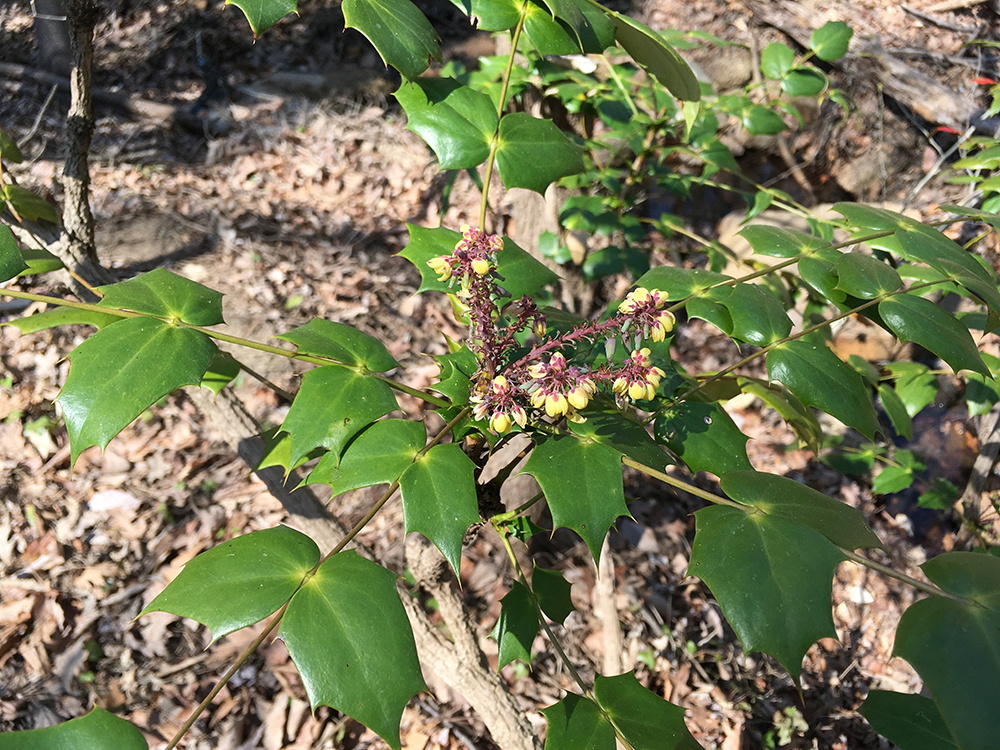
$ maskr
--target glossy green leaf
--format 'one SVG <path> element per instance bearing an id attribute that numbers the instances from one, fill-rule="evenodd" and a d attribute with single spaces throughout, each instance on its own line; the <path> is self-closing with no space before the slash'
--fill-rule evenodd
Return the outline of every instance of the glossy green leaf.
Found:
<path id="1" fill-rule="evenodd" d="M 748 241 L 756 254 L 767 256 L 783 258 L 790 258 L 805 254 L 809 254 L 820 248 L 829 248 L 830 244 L 821 238 L 795 230 L 765 225 L 752 225 L 743 228 L 739 233 Z"/>
<path id="2" fill-rule="evenodd" d="M 443 227 L 430 229 L 408 224 L 409 242 L 399 254 L 415 265 L 423 278 L 418 292 L 429 291 L 451 291 L 446 283 L 437 280 L 437 276 L 426 262 L 434 257 L 451 254 L 461 237 L 461 233 Z M 531 296 L 559 277 L 508 238 L 504 236 L 504 248 L 497 254 L 498 273 L 504 277 L 503 287 L 511 294 L 512 299 L 518 299 L 523 295 Z"/>
<path id="3" fill-rule="evenodd" d="M 486 160 L 498 123 L 497 110 L 490 97 L 450 78 L 419 78 L 412 82 L 404 81 L 395 95 L 407 114 L 407 128 L 420 135 L 437 156 L 441 169 L 471 169 L 477 167 Z"/>
<path id="4" fill-rule="evenodd" d="M 670 300 L 676 302 L 731 278 L 725 275 L 702 269 L 689 269 L 670 266 L 661 266 L 652 269 L 637 280 L 635 285 L 652 290 L 656 289 L 667 293 Z"/>
<path id="5" fill-rule="evenodd" d="M 896 432 L 907 440 L 913 440 L 913 430 L 912 421 L 905 405 L 895 389 L 888 385 L 884 384 L 878 387 L 879 399 Z"/>
<path id="6" fill-rule="evenodd" d="M 760 64 L 761 72 L 768 78 L 775 80 L 781 80 L 794 64 L 795 53 L 791 48 L 781 42 L 770 42 L 761 53 Z"/>
<path id="7" fill-rule="evenodd" d="M 307 478 L 307 484 L 322 483 L 330 485 L 334 496 L 353 489 L 396 481 L 409 466 L 426 443 L 426 430 L 423 423 L 404 420 L 380 420 L 371 425 L 349 443 L 338 463 L 336 453 L 326 453 Z"/>
<path id="8" fill-rule="evenodd" d="M 330 455 L 324 448 L 317 448 L 309 452 L 294 462 L 291 461 L 291 436 L 277 428 L 263 430 L 262 437 L 264 438 L 265 444 L 261 458 L 256 468 L 258 470 L 271 467 L 281 467 L 287 472 L 295 469 L 311 460 Z"/>
<path id="9" fill-rule="evenodd" d="M 746 130 L 753 135 L 773 135 L 781 132 L 788 127 L 783 118 L 776 112 L 762 105 L 752 105 L 742 114 L 741 121 Z"/>
<path id="10" fill-rule="evenodd" d="M 871 299 L 896 290 L 901 286 L 902 281 L 898 273 L 891 266 L 869 255 L 861 253 L 844 253 L 833 265 L 833 272 L 837 277 L 837 288 L 850 295 L 864 299 Z"/>
<path id="11" fill-rule="evenodd" d="M 990 555 L 965 552 L 952 552 L 937 556 L 921 566 L 926 576 L 943 590 L 969 600 L 967 604 L 935 595 L 911 605 L 904 613 L 897 629 L 894 654 L 909 661 L 922 678 L 958 746 L 966 750 L 993 750 L 996 746 L 995 726 L 984 718 L 1000 716 L 1000 612 L 1000 558 Z"/>
<path id="12" fill-rule="evenodd" d="M 687 402 L 666 409 L 657 416 L 654 422 L 654 436 L 658 442 L 666 446 L 686 464 L 692 472 L 705 471 L 720 474 L 726 471 L 743 469 L 753 470 L 746 453 L 746 443 L 749 438 L 741 432 L 726 411 L 717 403 Z"/>
<path id="13" fill-rule="evenodd" d="M 573 0 L 543 0 L 544 4 L 548 7 L 554 17 L 563 20 L 572 28 L 578 28 L 584 19 L 580 6 Z"/>
<path id="14" fill-rule="evenodd" d="M 853 35 L 853 31 L 846 23 L 830 21 L 814 31 L 810 38 L 810 47 L 817 57 L 821 60 L 828 62 L 837 60 L 847 53 L 850 41 Z"/>
<path id="15" fill-rule="evenodd" d="M 932 700 L 921 695 L 872 690 L 863 704 L 858 710 L 870 724 L 874 730 L 902 750 L 959 750 L 938 709 Z"/>
<path id="16" fill-rule="evenodd" d="M 58 398 L 66 421 L 72 450 L 71 463 L 87 448 L 96 444 L 103 449 L 111 439 L 158 399 L 185 385 L 198 385 L 217 350 L 213 342 L 202 333 L 150 318 L 131 318 L 108 326 L 89 337 L 69 355 L 71 366 L 66 382 Z"/>
<path id="17" fill-rule="evenodd" d="M 4 160 L 11 163 L 21 163 L 23 160 L 23 156 L 14 139 L 10 136 L 2 129 L 0 129 L 0 159 Z"/>
<path id="18" fill-rule="evenodd" d="M 449 443 L 435 446 L 406 469 L 400 480 L 405 528 L 406 533 L 419 532 L 435 544 L 452 566 L 458 572 L 464 536 L 469 527 L 479 521 L 477 493 L 474 477 L 475 466 L 458 444 Z"/>
<path id="19" fill-rule="evenodd" d="M 242 369 L 240 363 L 231 355 L 225 352 L 217 351 L 202 378 L 200 385 L 210 390 L 216 395 L 237 377 Z"/>
<path id="20" fill-rule="evenodd" d="M 570 26 L 552 17 L 551 12 L 538 1 L 534 0 L 528 0 L 526 11 L 524 27 L 524 36 L 539 55 L 565 55 L 580 54 L 581 48 L 578 37 Z"/>
<path id="21" fill-rule="evenodd" d="M 305 373 L 299 390 L 282 425 L 282 430 L 291 436 L 291 464 L 297 464 L 302 457 L 315 448 L 321 446 L 339 456 L 351 438 L 377 419 L 397 408 L 397 403 L 388 385 L 374 377 L 362 375 L 339 365 L 331 365 L 314 369 Z"/>
<path id="22" fill-rule="evenodd" d="M 571 584 L 566 580 L 561 571 L 544 569 L 535 565 L 531 581 L 532 589 L 544 614 L 552 620 L 561 624 L 575 608 L 571 600 Z"/>
<path id="23" fill-rule="evenodd" d="M 993 405 L 1000 401 L 1000 383 L 993 379 L 987 379 L 976 373 L 967 373 L 966 378 L 965 400 L 967 404 L 970 417 L 980 416 L 989 412 Z"/>
<path id="24" fill-rule="evenodd" d="M 602 543 L 608 531 L 617 518 L 629 514 L 624 498 L 620 452 L 599 443 L 584 443 L 574 437 L 556 437 L 537 444 L 521 472 L 534 475 L 545 495 L 552 515 L 554 527 L 570 528 L 583 538 L 595 560 L 599 559 Z"/>
<path id="25" fill-rule="evenodd" d="M 29 268 L 22 256 L 17 243 L 10 228 L 4 225 L 0 225 L 0 282 L 9 280 Z"/>
<path id="26" fill-rule="evenodd" d="M 781 89 L 791 97 L 814 97 L 819 95 L 827 88 L 828 80 L 818 69 L 808 67 L 797 67 L 789 71 L 781 82 Z"/>
<path id="27" fill-rule="evenodd" d="M 801 440 L 815 452 L 819 452 L 819 446 L 823 439 L 823 432 L 813 412 L 807 408 L 790 392 L 779 384 L 762 382 L 747 378 L 740 378 L 739 383 L 740 390 L 758 397 L 764 403 L 777 411 L 780 416 L 791 426 Z"/>
<path id="28" fill-rule="evenodd" d="M 32 221 L 45 221 L 55 224 L 59 224 L 59 218 L 55 208 L 46 200 L 30 190 L 15 184 L 0 185 L 0 198 L 4 198 L 12 211 L 23 220 Z"/>
<path id="29" fill-rule="evenodd" d="M 901 214 L 873 206 L 855 203 L 842 202 L 832 205 L 833 209 L 844 216 L 850 225 L 879 232 L 917 226 L 920 223 Z"/>
<path id="30" fill-rule="evenodd" d="M 103 297 L 99 304 L 104 307 L 129 310 L 170 320 L 178 320 L 196 326 L 212 326 L 223 322 L 221 293 L 161 268 L 116 284 L 99 287 Z"/>
<path id="31" fill-rule="evenodd" d="M 689 317 L 702 319 L 712 324 L 728 336 L 732 335 L 734 324 L 728 309 L 720 303 L 701 296 L 697 296 L 687 300 L 686 309 Z"/>
<path id="32" fill-rule="evenodd" d="M 721 475 L 721 488 L 733 500 L 751 506 L 771 515 L 778 516 L 791 520 L 817 531 L 836 545 L 852 550 L 863 548 L 883 548 L 881 542 L 868 525 L 859 511 L 795 480 L 777 475 L 752 471 L 731 471 Z"/>
<path id="33" fill-rule="evenodd" d="M 604 716 L 598 706 L 588 699 L 575 693 L 569 693 L 563 700 L 540 711 L 548 722 L 544 750 L 614 750 L 616 746 L 614 727 Z"/>
<path id="34" fill-rule="evenodd" d="M 484 31 L 505 31 L 513 28 L 518 22 L 520 15 L 519 5 L 513 0 L 451 0 L 468 15 L 478 18 L 477 28 Z"/>
<path id="35" fill-rule="evenodd" d="M 463 404 L 467 402 L 470 396 L 471 390 L 470 382 L 478 366 L 475 356 L 466 346 L 462 346 L 458 351 L 444 355 L 434 356 L 440 367 L 439 381 L 429 386 L 448 398 L 455 404 Z"/>
<path id="36" fill-rule="evenodd" d="M 912 485 L 915 479 L 914 471 L 907 466 L 888 465 L 872 480 L 872 493 L 877 494 L 894 494 L 903 491 Z"/>
<path id="37" fill-rule="evenodd" d="M 772 191 L 764 190 L 759 190 L 754 195 L 753 202 L 744 219 L 744 223 L 752 221 L 770 207 L 776 195 Z"/>
<path id="38" fill-rule="evenodd" d="M 512 113 L 503 117 L 500 123 L 496 162 L 499 175 L 507 188 L 521 187 L 541 193 L 553 182 L 563 177 L 583 171 L 582 149 L 571 141 L 549 120 L 542 120 L 525 113 Z"/>
<path id="39" fill-rule="evenodd" d="M 639 683 L 631 671 L 621 675 L 610 677 L 599 675 L 595 677 L 594 695 L 598 703 L 634 750 L 700 750 L 701 746 L 694 740 L 684 721 L 684 709 L 662 699 Z"/>
<path id="40" fill-rule="evenodd" d="M 407 79 L 415 79 L 427 68 L 430 60 L 441 60 L 436 33 L 424 14 L 409 0 L 344 0 L 342 7 L 346 28 L 355 28 L 368 38 L 387 66 L 391 66 Z"/>
<path id="41" fill-rule="evenodd" d="M 167 612 L 194 620 L 210 628 L 213 641 L 259 621 L 278 610 L 296 591 L 307 573 L 320 561 L 318 546 L 307 536 L 288 527 L 279 526 L 247 534 L 222 543 L 192 559 L 175 579 L 145 608 L 141 614 L 157 611 Z"/>
<path id="42" fill-rule="evenodd" d="M 48 273 L 57 270 L 61 269 L 65 266 L 58 258 L 48 251 L 40 248 L 24 248 L 21 252 L 23 259 L 28 266 L 27 270 L 21 272 L 22 276 Z"/>
<path id="43" fill-rule="evenodd" d="M 17 328 L 23 333 L 32 333 L 63 325 L 92 325 L 99 329 L 116 322 L 123 320 L 121 316 L 88 310 L 65 307 L 57 307 L 43 312 L 10 321 L 5 323 Z"/>
<path id="44" fill-rule="evenodd" d="M 820 637 L 837 637 L 832 618 L 832 578 L 837 565 L 844 558 L 838 549 L 819 532 L 779 515 L 749 512 L 720 504 L 696 512 L 696 531 L 688 573 L 699 577 L 708 585 L 747 652 L 762 651 L 776 658 L 797 681 L 805 652 Z"/>
<path id="45" fill-rule="evenodd" d="M 497 670 L 518 658 L 530 664 L 532 644 L 539 631 L 538 615 L 528 590 L 518 582 L 514 581 L 509 592 L 501 600 L 501 613 L 490 636 L 497 641 L 499 649 Z"/>
<path id="46" fill-rule="evenodd" d="M 689 101 L 700 101 L 700 88 L 697 79 L 683 58 L 654 31 L 647 26 L 629 17 L 613 11 L 606 11 L 614 24 L 616 40 L 636 62 L 649 72 L 678 99 Z"/>
<path id="47" fill-rule="evenodd" d="M 587 255 L 581 267 L 585 280 L 589 282 L 601 278 L 627 272 L 634 278 L 638 277 L 649 270 L 649 257 L 647 253 L 632 247 L 621 248 L 614 246 L 608 246 Z"/>
<path id="48" fill-rule="evenodd" d="M 916 343 L 940 357 L 951 366 L 956 373 L 966 368 L 990 378 L 990 372 L 979 355 L 976 345 L 968 329 L 957 320 L 929 300 L 910 294 L 889 297 L 878 304 L 878 310 L 883 320 L 900 340 Z"/>
<path id="49" fill-rule="evenodd" d="M 729 311 L 732 321 L 732 328 L 728 335 L 738 340 L 758 346 L 765 346 L 785 337 L 791 332 L 792 323 L 779 300 L 759 285 L 744 283 L 731 287 L 719 287 L 706 293 L 707 298 L 715 300 Z"/>
<path id="50" fill-rule="evenodd" d="M 116 716 L 96 706 L 89 714 L 61 724 L 25 731 L 5 733 L 0 739 L 0 747 L 4 750 L 148 750 L 148 745 L 140 730 L 129 722 Z"/>
<path id="51" fill-rule="evenodd" d="M 576 434 L 603 444 L 632 459 L 661 472 L 666 466 L 674 463 L 671 459 L 650 436 L 646 429 L 628 416 L 612 409 L 605 410 L 587 409 L 584 415 L 587 421 L 579 423 L 569 423 L 570 429 Z"/>
<path id="52" fill-rule="evenodd" d="M 396 750 L 401 748 L 399 728 L 403 710 L 412 696 L 426 687 L 421 675 L 411 628 L 396 588 L 396 574 L 361 557 L 353 549 L 330 556 L 294 596 L 282 620 L 280 634 L 301 676 L 311 707 L 326 705 L 343 712 L 370 728 Z"/>
<path id="53" fill-rule="evenodd" d="M 802 341 L 789 341 L 771 350 L 766 357 L 767 368 L 770 377 L 782 383 L 806 405 L 817 407 L 857 430 L 870 439 L 880 430 L 868 388 L 859 374 L 838 358 L 825 346 L 819 346 Z"/>
<path id="54" fill-rule="evenodd" d="M 329 358 L 348 365 L 361 366 L 372 372 L 384 372 L 400 366 L 380 340 L 349 325 L 318 318 L 313 318 L 304 325 L 276 337 L 295 344 L 297 353 L 316 355 Z"/>
<path id="55" fill-rule="evenodd" d="M 297 13 L 297 0 L 226 0 L 225 6 L 232 5 L 239 8 L 246 17 L 254 35 L 255 39 L 270 28 L 289 13 Z"/>
<path id="56" fill-rule="evenodd" d="M 800 259 L 797 265 L 799 273 L 803 281 L 825 299 L 838 306 L 845 302 L 847 295 L 837 288 L 838 279 L 833 270 L 835 262 L 839 259 L 840 254 L 833 250 L 824 250 L 813 256 Z"/>

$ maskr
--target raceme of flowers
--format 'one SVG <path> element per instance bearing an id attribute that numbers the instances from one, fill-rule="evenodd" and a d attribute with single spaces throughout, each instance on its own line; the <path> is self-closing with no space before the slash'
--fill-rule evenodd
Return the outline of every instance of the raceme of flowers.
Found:
<path id="1" fill-rule="evenodd" d="M 539 343 L 519 359 L 508 361 L 519 345 L 514 337 L 531 326 L 538 337 L 544 336 L 545 319 L 528 296 L 498 307 L 498 301 L 511 295 L 498 283 L 505 280 L 497 271 L 497 253 L 503 249 L 503 238 L 463 225 L 462 237 L 451 254 L 433 258 L 426 262 L 442 282 L 461 283 L 457 295 L 467 308 L 470 322 L 469 348 L 476 354 L 480 366 L 473 380 L 473 414 L 477 420 L 486 420 L 491 431 L 503 435 L 515 425 L 523 429 L 529 423 L 529 408 L 536 419 L 565 417 L 572 421 L 585 421 L 580 414 L 603 385 L 619 403 L 653 399 L 665 372 L 651 363 L 649 348 L 639 348 L 643 339 L 662 342 L 675 326 L 675 316 L 665 309 L 667 293 L 640 287 L 630 292 L 610 319 L 584 323 L 565 333 Z M 568 362 L 561 350 L 581 341 L 605 339 L 605 350 L 610 361 L 619 336 L 625 346 L 631 345 L 631 355 L 620 363 L 608 363 L 594 370 Z M 507 311 L 510 323 L 501 322 L 501 312 Z"/>

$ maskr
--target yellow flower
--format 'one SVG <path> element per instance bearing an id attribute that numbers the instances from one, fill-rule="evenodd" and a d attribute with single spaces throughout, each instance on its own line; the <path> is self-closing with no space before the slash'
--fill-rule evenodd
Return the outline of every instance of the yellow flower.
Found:
<path id="1" fill-rule="evenodd" d="M 472 268 L 475 273 L 481 276 L 486 275 L 490 269 L 489 261 L 485 259 L 477 259 L 472 261 Z"/>
<path id="2" fill-rule="evenodd" d="M 498 412 L 493 414 L 489 423 L 490 429 L 499 434 L 504 434 L 511 428 L 511 421 L 507 414 L 502 412 Z"/>
<path id="3" fill-rule="evenodd" d="M 440 256 L 429 259 L 426 264 L 438 275 L 438 280 L 442 282 L 449 280 L 452 275 L 452 271 L 449 256 Z"/>
<path id="4" fill-rule="evenodd" d="M 586 407 L 590 399 L 590 393 L 583 387 L 577 386 L 572 389 L 566 394 L 569 404 L 575 409 L 582 409 Z"/>
<path id="5" fill-rule="evenodd" d="M 545 397 L 545 411 L 551 417 L 556 417 L 565 415 L 570 407 L 567 398 L 561 394 L 550 394 Z"/>

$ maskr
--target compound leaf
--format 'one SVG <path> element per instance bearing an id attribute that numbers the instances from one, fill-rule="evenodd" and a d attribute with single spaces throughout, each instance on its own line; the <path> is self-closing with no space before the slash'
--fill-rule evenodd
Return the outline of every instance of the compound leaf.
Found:
<path id="1" fill-rule="evenodd" d="M 169 320 L 178 320 L 191 325 L 210 326 L 223 323 L 222 306 L 222 294 L 198 283 L 172 273 L 162 268 L 125 281 L 98 288 L 104 296 L 98 304 L 103 307 L 129 310 Z"/>
<path id="2" fill-rule="evenodd" d="M 185 385 L 198 385 L 217 351 L 215 344 L 203 333 L 151 318 L 130 318 L 108 326 L 89 337 L 69 355 L 71 366 L 66 382 L 58 398 L 63 410 L 72 449 L 71 463 L 87 448 L 96 444 L 103 449 L 116 435 L 158 399 Z"/>
<path id="3" fill-rule="evenodd" d="M 210 628 L 213 641 L 263 619 L 276 611 L 295 593 L 305 576 L 319 561 L 319 549 L 309 537 L 288 527 L 280 526 L 247 534 L 222 543 L 192 559 L 175 579 L 144 609 L 140 615 L 155 611 L 167 612 L 195 620 Z"/>
<path id="4" fill-rule="evenodd" d="M 411 628 L 396 588 L 397 575 L 361 557 L 352 549 L 329 557 L 293 597 L 282 620 L 280 633 L 301 676 L 312 707 L 326 705 L 341 711 L 367 726 L 396 750 L 401 748 L 399 729 L 402 712 L 410 698 L 425 687 L 421 674 Z"/>
<path id="5" fill-rule="evenodd" d="M 3 750 L 148 750 L 148 745 L 140 730 L 129 722 L 116 716 L 96 706 L 92 711 L 84 716 L 53 726 L 4 734 L 0 744 Z"/>
<path id="6" fill-rule="evenodd" d="M 290 342 L 296 345 L 298 353 L 322 356 L 353 366 L 362 366 L 372 372 L 384 372 L 400 366 L 380 340 L 349 325 L 318 318 L 313 318 L 304 325 L 276 337 Z"/>
<path id="7" fill-rule="evenodd" d="M 700 746 L 690 733 L 684 721 L 684 709 L 660 698 L 642 686 L 636 679 L 632 671 L 621 675 L 610 677 L 599 675 L 595 677 L 594 693 L 598 703 L 634 750 L 700 750 Z"/>
<path id="8" fill-rule="evenodd" d="M 380 417 L 397 408 L 397 403 L 388 385 L 375 377 L 363 375 L 338 365 L 330 365 L 311 370 L 305 373 L 299 390 L 282 425 L 282 430 L 291 436 L 291 465 L 297 465 L 301 458 L 319 445 L 339 456 L 352 437 Z"/>
<path id="9" fill-rule="evenodd" d="M 354 28 L 361 32 L 374 46 L 385 64 L 394 67 L 404 77 L 411 80 L 417 78 L 428 66 L 430 60 L 441 60 L 436 33 L 425 15 L 409 0 L 344 0 L 342 7 L 346 28 Z"/>
<path id="10" fill-rule="evenodd" d="M 595 559 L 599 559 L 602 543 L 609 529 L 617 518 L 628 513 L 624 498 L 620 452 L 599 443 L 584 443 L 574 437 L 556 437 L 537 444 L 522 471 L 534 476 L 545 495 L 552 514 L 554 527 L 565 527 L 576 531 L 584 540 Z"/>
<path id="11" fill-rule="evenodd" d="M 688 574 L 699 577 L 708 585 L 747 652 L 762 651 L 776 658 L 796 680 L 801 672 L 802 657 L 819 637 L 837 637 L 832 618 L 831 590 L 834 571 L 844 556 L 820 533 L 780 515 L 755 512 L 720 505 L 708 507 L 696 512 L 696 531 Z"/>
<path id="12" fill-rule="evenodd" d="M 475 466 L 457 443 L 436 445 L 412 463 L 400 479 L 405 529 L 406 533 L 419 532 L 435 544 L 449 562 L 454 570 L 458 572 L 464 535 L 470 526 L 479 520 L 476 487 L 474 477 Z"/>

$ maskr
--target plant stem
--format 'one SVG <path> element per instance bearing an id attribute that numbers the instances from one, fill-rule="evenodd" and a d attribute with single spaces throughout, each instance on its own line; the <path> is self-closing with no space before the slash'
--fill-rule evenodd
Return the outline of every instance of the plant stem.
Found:
<path id="1" fill-rule="evenodd" d="M 728 498 L 701 489 L 694 485 L 640 463 L 628 457 L 623 457 L 622 463 L 661 481 L 714 504 L 725 505 L 747 511 L 751 511 L 751 507 L 736 502 Z"/>

